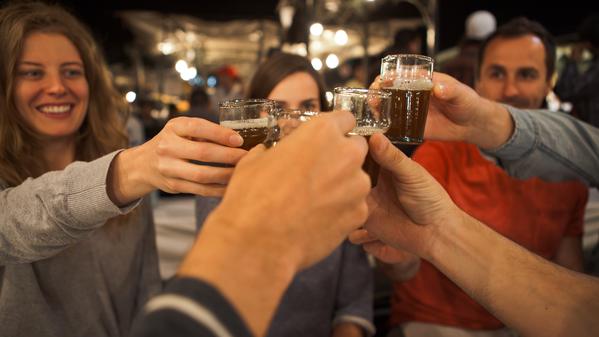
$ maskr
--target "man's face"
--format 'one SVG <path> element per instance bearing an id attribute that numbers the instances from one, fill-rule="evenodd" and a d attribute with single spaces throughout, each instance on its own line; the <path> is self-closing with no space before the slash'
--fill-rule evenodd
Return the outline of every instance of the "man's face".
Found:
<path id="1" fill-rule="evenodd" d="M 509 38 L 498 37 L 490 42 L 487 46 L 485 54 L 481 64 L 479 78 L 475 87 L 480 95 L 491 100 L 508 104 L 519 108 L 536 109 L 541 107 L 544 100 L 551 88 L 550 81 L 551 74 L 547 74 L 545 63 L 546 54 L 542 41 L 534 35 L 524 35 L 519 37 Z"/>

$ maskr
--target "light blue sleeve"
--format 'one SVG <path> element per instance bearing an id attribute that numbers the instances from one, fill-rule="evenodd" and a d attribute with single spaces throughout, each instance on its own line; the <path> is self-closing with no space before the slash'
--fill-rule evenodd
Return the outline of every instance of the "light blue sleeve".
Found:
<path id="1" fill-rule="evenodd" d="M 507 107 L 515 123 L 515 129 L 511 138 L 502 146 L 494 150 L 485 152 L 500 159 L 502 165 L 510 175 L 523 179 L 536 176 L 549 181 L 557 181 L 577 179 L 593 187 L 599 187 L 599 129 L 578 120 L 568 115 L 556 112 L 536 110 L 523 110 Z"/>

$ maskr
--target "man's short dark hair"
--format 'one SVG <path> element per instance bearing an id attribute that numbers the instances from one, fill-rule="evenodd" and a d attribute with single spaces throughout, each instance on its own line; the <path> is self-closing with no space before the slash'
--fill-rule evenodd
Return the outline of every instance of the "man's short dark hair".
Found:
<path id="1" fill-rule="evenodd" d="M 478 56 L 477 77 L 480 76 L 481 66 L 488 46 L 494 39 L 501 38 L 515 38 L 527 35 L 533 35 L 537 37 L 542 41 L 545 51 L 545 62 L 547 74 L 547 80 L 550 79 L 555 70 L 556 54 L 556 43 L 553 36 L 539 23 L 520 16 L 502 25 L 482 42 Z"/>

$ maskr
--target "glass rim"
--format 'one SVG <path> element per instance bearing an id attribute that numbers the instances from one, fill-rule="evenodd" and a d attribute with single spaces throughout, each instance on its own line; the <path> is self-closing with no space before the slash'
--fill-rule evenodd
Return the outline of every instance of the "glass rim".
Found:
<path id="1" fill-rule="evenodd" d="M 302 116 L 308 116 L 313 117 L 318 115 L 322 112 L 313 110 L 291 109 L 287 109 L 280 109 L 276 112 L 278 116 L 289 115 L 294 115 L 296 114 Z"/>
<path id="2" fill-rule="evenodd" d="M 232 99 L 224 101 L 219 103 L 219 108 L 231 108 L 252 107 L 262 105 L 272 105 L 273 109 L 276 105 L 276 102 L 272 100 L 268 99 L 262 99 L 252 98 L 250 99 Z"/>
<path id="3" fill-rule="evenodd" d="M 417 54 L 391 54 L 393 55 L 388 55 L 383 58 L 381 62 L 393 62 L 394 60 L 412 58 L 417 60 L 422 61 L 428 62 L 432 64 L 434 63 L 434 59 L 431 57 L 425 55 Z M 407 66 L 423 66 L 428 65 L 423 63 L 424 64 L 420 64 L 406 65 Z"/>
<path id="4" fill-rule="evenodd" d="M 338 87 L 334 88 L 334 94 L 340 94 L 344 95 L 345 94 L 355 96 L 360 96 L 366 94 L 366 95 L 370 94 L 374 94 L 382 96 L 384 98 L 389 98 L 393 95 L 390 92 L 378 89 L 357 88 L 343 87 Z"/>

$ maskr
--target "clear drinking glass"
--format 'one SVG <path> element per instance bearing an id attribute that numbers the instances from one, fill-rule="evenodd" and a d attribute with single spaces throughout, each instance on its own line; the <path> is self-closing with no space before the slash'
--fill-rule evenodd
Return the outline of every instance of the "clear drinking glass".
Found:
<path id="1" fill-rule="evenodd" d="M 290 109 L 279 109 L 275 114 L 275 120 L 271 127 L 269 127 L 267 138 L 264 144 L 269 148 L 276 145 L 281 139 L 290 134 L 303 123 L 306 122 L 319 115 L 319 112 L 315 111 L 311 111 Z"/>
<path id="2" fill-rule="evenodd" d="M 433 86 L 432 78 L 433 74 L 433 59 L 424 55 L 400 54 L 398 55 L 390 55 L 382 59 L 381 68 L 381 89 L 392 94 L 391 125 L 386 135 L 394 145 L 403 144 L 418 144 L 422 142 L 423 138 L 431 91 Z"/>
<path id="3" fill-rule="evenodd" d="M 381 90 L 345 88 L 335 88 L 333 102 L 334 110 L 343 110 L 351 112 L 356 117 L 356 127 L 348 134 L 365 136 L 367 140 L 375 133 L 383 133 L 387 132 L 391 124 L 390 115 L 392 94 Z M 379 172 L 379 166 L 368 153 L 362 168 L 369 174 L 373 187 L 376 186 Z"/>
<path id="4" fill-rule="evenodd" d="M 219 103 L 219 115 L 220 125 L 234 130 L 238 132 L 244 141 L 241 148 L 248 150 L 259 144 L 263 143 L 266 139 L 269 129 L 274 121 L 274 115 L 276 111 L 276 105 L 274 101 L 265 99 L 237 99 Z"/>

